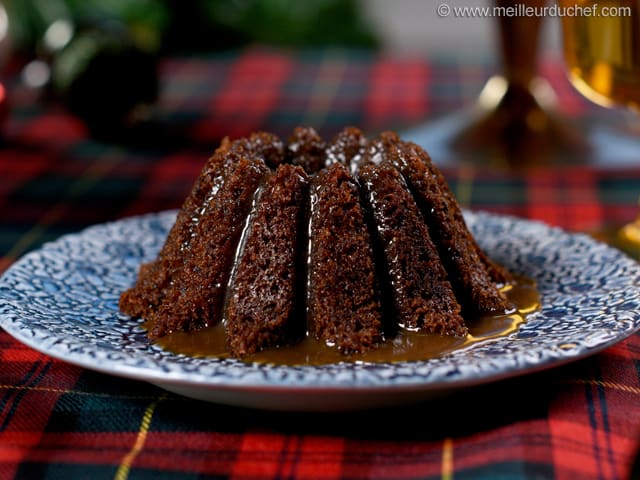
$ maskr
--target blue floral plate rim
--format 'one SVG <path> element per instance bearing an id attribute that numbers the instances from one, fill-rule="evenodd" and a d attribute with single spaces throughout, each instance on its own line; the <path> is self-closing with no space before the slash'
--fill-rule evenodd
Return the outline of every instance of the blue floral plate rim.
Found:
<path id="1" fill-rule="evenodd" d="M 476 385 L 554 367 L 595 353 L 624 339 L 640 329 L 640 266 L 622 253 L 581 234 L 574 234 L 539 222 L 483 212 L 465 211 L 465 218 L 482 248 L 493 258 L 515 272 L 532 278 L 537 282 L 543 307 L 514 333 L 426 361 L 368 364 L 346 362 L 319 366 L 278 366 L 247 363 L 231 359 L 194 358 L 167 352 L 149 342 L 139 322 L 118 312 L 119 293 L 133 284 L 140 263 L 155 258 L 177 213 L 169 210 L 96 225 L 49 243 L 17 260 L 0 279 L 0 326 L 16 339 L 45 354 L 95 371 L 147 381 L 188 396 L 239 405 L 294 409 L 328 409 L 399 401 L 400 397 L 416 398 L 465 386 Z M 319 399 L 315 408 L 311 397 Z"/>

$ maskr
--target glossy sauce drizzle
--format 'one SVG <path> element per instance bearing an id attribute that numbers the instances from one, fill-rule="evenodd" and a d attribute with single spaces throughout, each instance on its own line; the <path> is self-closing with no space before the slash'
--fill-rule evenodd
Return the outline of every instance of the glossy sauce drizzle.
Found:
<path id="1" fill-rule="evenodd" d="M 526 279 L 519 278 L 517 282 L 502 289 L 516 309 L 513 313 L 483 316 L 468 321 L 469 334 L 465 337 L 454 337 L 401 331 L 374 350 L 360 354 L 346 355 L 308 336 L 294 345 L 264 351 L 245 357 L 242 361 L 283 365 L 318 365 L 342 362 L 388 362 L 424 360 L 437 357 L 474 344 L 510 334 L 526 321 L 527 316 L 540 309 L 540 298 L 534 283 Z M 229 358 L 225 345 L 225 333 L 222 324 L 195 332 L 188 333 L 178 332 L 170 334 L 158 340 L 157 344 L 170 352 L 196 357 Z"/>

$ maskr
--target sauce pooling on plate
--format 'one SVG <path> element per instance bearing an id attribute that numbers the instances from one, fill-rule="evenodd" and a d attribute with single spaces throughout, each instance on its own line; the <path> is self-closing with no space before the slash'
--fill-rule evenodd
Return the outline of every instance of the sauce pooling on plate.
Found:
<path id="1" fill-rule="evenodd" d="M 319 365 L 343 362 L 369 362 L 384 363 L 404 361 L 418 361 L 433 358 L 483 342 L 510 334 L 526 321 L 527 316 L 540 309 L 540 298 L 534 283 L 528 280 L 520 278 L 517 283 L 506 287 L 502 290 L 516 309 L 512 312 L 496 315 L 486 315 L 469 321 L 469 334 L 465 337 L 447 336 L 400 331 L 392 338 L 383 343 L 376 349 L 359 354 L 343 355 L 338 349 L 330 347 L 308 335 L 298 343 L 274 349 L 262 351 L 245 357 L 242 361 L 279 365 Z M 230 358 L 225 346 L 226 337 L 223 325 L 218 325 L 192 333 L 176 332 L 159 339 L 157 344 L 174 353 L 197 357 Z"/>

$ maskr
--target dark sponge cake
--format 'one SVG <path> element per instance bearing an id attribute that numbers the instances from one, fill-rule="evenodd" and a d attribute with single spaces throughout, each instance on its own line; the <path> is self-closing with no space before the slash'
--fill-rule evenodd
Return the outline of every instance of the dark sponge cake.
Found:
<path id="1" fill-rule="evenodd" d="M 358 186 L 343 164 L 336 163 L 318 173 L 313 180 L 311 195 L 310 234 L 308 268 L 308 331 L 316 338 L 337 347 L 347 353 L 365 351 L 383 340 L 382 316 L 375 274 L 373 251 L 360 200 Z"/>
<path id="2" fill-rule="evenodd" d="M 369 203 L 378 237 L 384 253 L 384 267 L 393 287 L 391 296 L 400 327 L 408 330 L 460 336 L 466 335 L 467 328 L 460 313 L 460 308 L 437 250 L 415 201 L 399 172 L 387 162 L 376 165 L 372 163 L 361 168 L 359 178 L 366 191 L 366 198 Z"/>
<path id="3" fill-rule="evenodd" d="M 478 314 L 507 311 L 511 307 L 499 287 L 512 281 L 510 274 L 484 254 L 467 228 L 461 210 L 444 179 L 423 149 L 388 132 L 369 140 L 356 128 L 348 127 L 327 143 L 312 128 L 296 128 L 286 144 L 274 135 L 262 132 L 234 141 L 225 140 L 206 164 L 184 203 L 156 260 L 141 266 L 136 284 L 120 296 L 120 309 L 127 314 L 146 319 L 151 339 L 179 331 L 194 331 L 223 322 L 229 354 L 239 358 L 260 350 L 285 346 L 307 335 L 347 354 L 370 350 L 393 336 L 398 329 L 442 335 L 466 336 L 468 321 Z"/>
<path id="4" fill-rule="evenodd" d="M 395 133 L 383 133 L 381 137 L 385 158 L 394 165 L 406 180 L 422 211 L 426 223 L 429 227 L 439 249 L 442 260 L 463 310 L 473 313 L 507 310 L 509 306 L 506 298 L 495 287 L 495 283 L 504 284 L 510 280 L 509 274 L 502 268 L 493 263 L 480 249 L 467 227 L 459 205 L 449 188 L 442 174 L 432 163 L 427 153 L 417 145 L 401 141 Z"/>
<path id="5" fill-rule="evenodd" d="M 302 246 L 303 215 L 308 185 L 307 175 L 301 167 L 284 164 L 279 166 L 258 194 L 254 211 L 250 215 L 241 255 L 237 261 L 236 272 L 230 284 L 226 314 L 227 346 L 232 355 L 241 356 L 286 342 L 298 339 L 304 334 L 305 326 L 298 311 L 302 302 L 297 302 L 296 295 L 300 298 L 305 293 L 301 287 L 304 283 L 302 272 L 295 268 L 299 250 Z"/>
<path id="6" fill-rule="evenodd" d="M 227 282 L 233 264 L 234 254 L 242 229 L 244 219 L 250 208 L 254 192 L 268 170 L 261 158 L 239 142 L 225 142 L 208 163 L 198 179 L 194 188 L 184 204 L 157 260 L 141 268 L 137 286 L 123 293 L 120 300 L 120 308 L 124 312 L 147 319 L 151 323 L 150 336 L 155 339 L 171 332 L 194 330 L 220 322 Z"/>

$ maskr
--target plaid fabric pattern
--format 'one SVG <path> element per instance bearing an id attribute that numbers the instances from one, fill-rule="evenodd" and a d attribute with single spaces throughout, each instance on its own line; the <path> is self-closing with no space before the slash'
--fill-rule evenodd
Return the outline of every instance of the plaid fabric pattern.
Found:
<path id="1" fill-rule="evenodd" d="M 640 436 L 640 335 L 569 366 L 473 389 L 408 408 L 345 414 L 265 413 L 197 402 L 139 383 L 83 370 L 32 351 L 0 331 L 0 478 L 50 479 L 275 478 L 487 478 L 628 479 Z M 54 106 L 38 103 L 31 93 L 10 82 L 12 111 L 0 153 L 0 273 L 20 256 L 45 242 L 95 223 L 179 206 L 205 159 L 223 135 L 239 136 L 261 128 L 285 135 L 297 124 L 311 124 L 328 137 L 349 123 L 371 132 L 408 127 L 471 104 L 494 68 L 482 59 L 391 57 L 356 51 L 329 50 L 290 52 L 253 48 L 204 58 L 168 59 L 162 65 L 162 93 L 157 113 L 169 129 L 131 146 L 110 145 L 90 139 L 81 123 Z M 589 230 L 610 222 L 623 222 L 635 216 L 640 185 L 640 166 L 613 170 L 584 167 L 542 168 L 522 172 L 466 167 L 445 171 L 463 205 L 544 221 L 574 231 Z M 591 108 L 567 85 L 561 65 L 553 60 L 543 63 L 542 70 L 559 94 L 562 110 L 569 116 L 589 113 Z"/>

